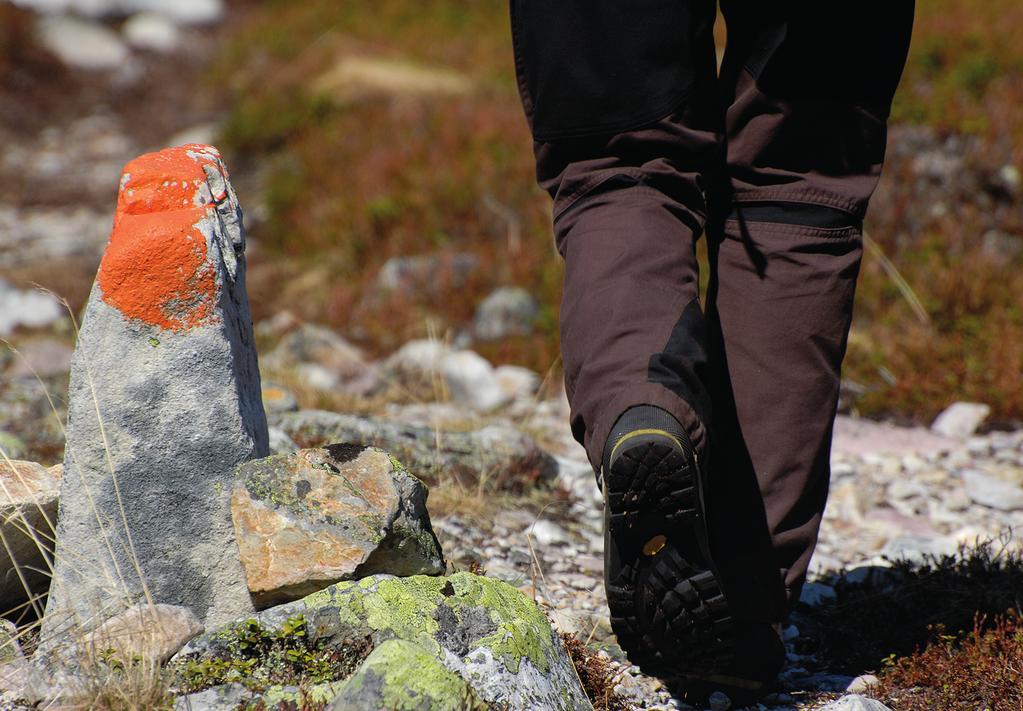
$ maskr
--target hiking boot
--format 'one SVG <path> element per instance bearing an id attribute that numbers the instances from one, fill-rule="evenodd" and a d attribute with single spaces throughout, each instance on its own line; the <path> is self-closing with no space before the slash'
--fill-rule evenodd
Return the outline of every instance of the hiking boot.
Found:
<path id="1" fill-rule="evenodd" d="M 704 476 L 690 440 L 678 421 L 669 413 L 655 406 L 630 407 L 615 423 L 604 450 L 601 474 L 605 505 L 605 583 L 612 629 L 630 660 L 648 674 L 668 679 L 715 674 L 732 666 L 734 652 L 732 620 L 710 552 L 704 504 Z"/>
<path id="2" fill-rule="evenodd" d="M 691 703 L 705 703 L 714 692 L 722 692 L 728 696 L 735 708 L 754 704 L 773 690 L 774 683 L 785 662 L 785 649 L 778 626 L 764 622 L 744 621 L 735 620 L 732 627 L 732 657 L 729 663 L 712 671 L 691 670 L 689 674 L 667 679 L 668 688 L 679 698 Z"/>

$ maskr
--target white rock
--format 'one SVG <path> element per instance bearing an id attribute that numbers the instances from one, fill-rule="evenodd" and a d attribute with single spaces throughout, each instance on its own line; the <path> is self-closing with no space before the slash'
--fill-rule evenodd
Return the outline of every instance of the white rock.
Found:
<path id="1" fill-rule="evenodd" d="M 869 674 L 863 674 L 853 679 L 848 686 L 846 691 L 851 694 L 860 694 L 867 691 L 871 687 L 877 685 L 879 681 L 875 675 Z"/>
<path id="2" fill-rule="evenodd" d="M 338 375 L 333 371 L 326 367 L 317 363 L 300 363 L 295 368 L 295 373 L 305 385 L 314 389 L 325 391 L 333 390 L 339 383 Z"/>
<path id="3" fill-rule="evenodd" d="M 181 24 L 203 25 L 215 23 L 222 19 L 224 12 L 224 4 L 222 0 L 121 0 L 120 4 L 124 10 L 138 12 L 148 12 L 160 13 Z"/>
<path id="4" fill-rule="evenodd" d="M 6 619 L 0 618 L 0 665 L 19 662 L 24 660 L 24 656 L 19 641 L 19 635 L 17 626 L 12 622 Z"/>
<path id="5" fill-rule="evenodd" d="M 65 313 L 61 304 L 53 295 L 37 290 L 18 290 L 0 278 L 0 337 L 6 336 L 19 326 L 34 328 L 45 326 L 57 320 Z"/>
<path id="6" fill-rule="evenodd" d="M 541 382 L 539 374 L 527 368 L 513 365 L 500 365 L 495 370 L 495 375 L 502 391 L 511 400 L 525 400 L 535 397 Z"/>
<path id="7" fill-rule="evenodd" d="M 867 461 L 869 455 L 894 454 L 905 455 L 915 453 L 920 454 L 931 453 L 950 449 L 958 445 L 955 440 L 921 427 L 909 428 L 840 415 L 835 420 L 832 454 L 840 456 L 853 456 Z"/>
<path id="8" fill-rule="evenodd" d="M 940 413 L 931 426 L 931 430 L 938 434 L 950 437 L 966 438 L 974 434 L 990 413 L 990 406 L 980 403 L 958 402 L 953 404 Z"/>
<path id="9" fill-rule="evenodd" d="M 185 607 L 163 604 L 149 605 L 143 602 L 106 621 L 90 634 L 86 649 L 111 650 L 121 661 L 129 661 L 135 656 L 160 663 L 167 661 L 191 639 L 204 631 L 204 627 L 192 611 Z"/>
<path id="10" fill-rule="evenodd" d="M 475 335 L 482 340 L 498 340 L 511 335 L 527 334 L 531 332 L 539 310 L 536 300 L 529 292 L 522 288 L 502 287 L 493 292 L 478 306 L 474 321 Z"/>
<path id="11" fill-rule="evenodd" d="M 14 4 L 42 13 L 68 13 L 93 18 L 122 17 L 144 12 L 161 13 L 179 23 L 188 24 L 211 24 L 220 20 L 224 12 L 224 0 L 14 0 Z"/>
<path id="12" fill-rule="evenodd" d="M 440 364 L 440 370 L 443 375 L 453 401 L 463 403 L 477 410 L 486 411 L 494 409 L 508 402 L 509 398 L 501 386 L 493 366 L 480 355 L 472 351 L 465 350 L 452 353 L 443 357 Z"/>
<path id="13" fill-rule="evenodd" d="M 67 66 L 79 69 L 92 70 L 113 70 L 127 62 L 131 52 L 116 32 L 99 23 L 67 16 L 48 16 L 40 19 L 37 29 L 38 39 L 41 45 L 54 54 Z"/>
<path id="14" fill-rule="evenodd" d="M 1017 166 L 1010 164 L 1006 164 L 999 170 L 998 174 L 1002 182 L 1013 189 L 1018 189 L 1021 184 L 1021 172 Z"/>
<path id="15" fill-rule="evenodd" d="M 99 258 L 110 231 L 110 216 L 82 206 L 58 208 L 47 207 L 26 209 L 0 208 L 0 266 L 13 267 L 65 257 L 80 257 Z M 72 177 L 64 165 L 56 165 L 51 176 L 38 169 L 48 161 L 44 154 L 40 160 L 24 167 L 18 166 L 18 173 L 35 180 L 46 180 L 58 174 L 63 181 L 91 180 L 93 176 L 76 173 Z M 116 189 L 116 183 L 108 180 L 111 190 Z M 101 162 L 90 156 L 90 165 Z M 5 309 L 0 308 L 0 320 L 5 316 Z M 74 142 L 80 139 L 76 136 L 67 140 Z M 91 136 L 84 141 L 94 141 Z"/>
<path id="16" fill-rule="evenodd" d="M 55 13 L 72 12 L 76 14 L 92 17 L 100 17 L 113 11 L 117 4 L 117 0 L 12 0 L 13 4 L 30 10 L 42 13 Z"/>
<path id="17" fill-rule="evenodd" d="M 164 53 L 173 52 L 180 45 L 180 31 L 174 22 L 163 15 L 152 13 L 139 13 L 128 19 L 122 27 L 122 33 L 129 44 L 138 49 Z M 181 145 L 186 142 L 181 142 L 172 145 Z"/>
<path id="18" fill-rule="evenodd" d="M 942 500 L 942 504 L 948 511 L 956 513 L 966 511 L 971 504 L 972 500 L 966 491 L 961 488 L 956 488 L 949 492 Z"/>
<path id="19" fill-rule="evenodd" d="M 430 377 L 438 372 L 442 358 L 451 352 L 451 348 L 441 341 L 429 339 L 410 340 L 384 361 L 382 368 L 389 375 L 399 378 L 419 378 Z"/>
<path id="20" fill-rule="evenodd" d="M 889 707 L 880 702 L 858 694 L 854 694 L 845 696 L 822 707 L 818 711 L 892 711 Z"/>
<path id="21" fill-rule="evenodd" d="M 967 452 L 976 456 L 988 456 L 991 452 L 991 443 L 987 438 L 980 436 L 972 436 L 967 441 Z"/>
<path id="22" fill-rule="evenodd" d="M 977 504 L 1002 511 L 1011 511 L 1023 509 L 1023 488 L 1009 483 L 975 470 L 965 470 L 962 475 L 967 495 Z"/>
<path id="23" fill-rule="evenodd" d="M 911 479 L 904 478 L 900 478 L 891 482 L 888 486 L 887 490 L 888 496 L 894 499 L 902 500 L 919 497 L 925 497 L 928 493 L 927 488 L 918 482 Z"/>
<path id="24" fill-rule="evenodd" d="M 232 683 L 217 686 L 198 692 L 177 697 L 173 709 L 177 711 L 217 711 L 223 709 L 235 709 L 240 707 L 244 708 L 253 697 L 253 693 L 240 683 Z"/>
<path id="25" fill-rule="evenodd" d="M 291 454 L 299 449 L 298 445 L 282 430 L 277 427 L 269 427 L 268 431 L 269 437 L 269 450 L 272 455 L 285 454 Z"/>
<path id="26" fill-rule="evenodd" d="M 567 532 L 559 525 L 546 519 L 542 519 L 535 522 L 529 531 L 530 535 L 541 545 L 547 546 L 569 542 L 570 538 Z"/>
<path id="27" fill-rule="evenodd" d="M 372 57 L 347 56 L 341 58 L 337 64 L 315 79 L 313 83 L 313 90 L 342 104 L 374 96 L 406 96 L 457 95 L 468 93 L 473 87 L 472 81 L 466 76 L 442 67 L 428 67 L 404 61 Z M 453 255 L 444 255 L 438 260 L 432 255 L 394 258 L 403 261 L 402 270 L 411 267 L 410 272 L 436 273 L 434 265 L 438 263 L 446 263 L 445 268 L 453 266 L 455 271 L 446 277 L 455 277 L 455 284 L 468 272 L 476 269 L 480 261 L 476 255 L 457 253 Z M 433 266 L 426 260 L 434 260 Z"/>
<path id="28" fill-rule="evenodd" d="M 894 538 L 889 541 L 878 554 L 892 560 L 906 560 L 918 562 L 922 562 L 931 557 L 940 557 L 954 554 L 958 548 L 958 544 L 954 539 L 945 537 L 934 538 L 908 535 Z"/>
<path id="29" fill-rule="evenodd" d="M 356 394 L 367 394 L 379 385 L 376 369 L 366 361 L 361 350 L 330 329 L 307 323 L 294 325 L 289 331 L 281 336 L 277 345 L 262 362 L 267 366 L 279 370 L 286 370 L 296 366 L 302 376 L 314 387 L 325 390 L 338 388 Z M 316 366 L 311 369 L 305 365 Z"/>
<path id="30" fill-rule="evenodd" d="M 883 558 L 877 557 L 870 560 L 846 565 L 847 571 L 840 577 L 843 583 L 849 585 L 856 585 L 869 584 L 875 586 L 886 586 L 892 582 L 892 575 L 890 571 L 891 563 Z"/>
<path id="31" fill-rule="evenodd" d="M 585 502 L 590 510 L 603 510 L 603 496 L 596 482 L 592 467 L 588 462 L 554 455 L 558 466 L 558 479 L 560 487 L 569 491 L 581 502 Z"/>
<path id="32" fill-rule="evenodd" d="M 12 661 L 0 664 L 0 707 L 9 708 L 4 702 L 25 699 L 30 695 L 26 693 L 26 687 L 29 686 L 33 670 L 30 664 L 20 656 Z M 15 706 L 10 708 L 19 708 Z"/>

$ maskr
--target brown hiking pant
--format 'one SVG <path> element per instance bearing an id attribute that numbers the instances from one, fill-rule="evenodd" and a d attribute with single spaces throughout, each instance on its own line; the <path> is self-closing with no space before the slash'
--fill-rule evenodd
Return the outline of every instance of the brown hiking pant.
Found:
<path id="1" fill-rule="evenodd" d="M 716 556 L 737 617 L 780 620 L 800 590 L 814 548 L 828 490 L 830 441 L 861 253 L 862 220 L 882 166 L 890 104 L 905 61 L 913 18 L 913 0 L 864 0 L 836 3 L 802 0 L 720 0 L 729 38 L 719 74 L 714 43 L 715 0 L 510 0 L 518 84 L 534 139 L 538 181 L 552 195 L 556 244 L 567 265 L 561 313 L 561 339 L 572 428 L 596 470 L 612 424 L 626 408 L 639 404 L 659 405 L 681 420 L 709 471 L 708 507 Z M 705 307 L 701 310 L 695 242 L 702 230 L 707 234 L 710 271 Z"/>

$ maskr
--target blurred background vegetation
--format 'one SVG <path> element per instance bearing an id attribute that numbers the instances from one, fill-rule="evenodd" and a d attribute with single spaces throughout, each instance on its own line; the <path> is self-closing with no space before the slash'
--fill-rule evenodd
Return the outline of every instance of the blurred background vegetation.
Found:
<path id="1" fill-rule="evenodd" d="M 264 310 L 286 306 L 307 318 L 335 325 L 375 352 L 386 352 L 430 326 L 439 332 L 462 325 L 489 290 L 504 283 L 526 287 L 542 304 L 538 333 L 479 348 L 490 359 L 522 363 L 543 372 L 558 360 L 557 316 L 562 266 L 552 247 L 547 196 L 534 186 L 531 146 L 515 89 L 506 6 L 504 0 L 351 0 L 250 3 L 209 78 L 216 86 L 228 86 L 230 114 L 221 140 L 238 175 L 257 170 L 266 218 L 252 232 L 264 250 L 255 266 L 254 297 Z M 889 164 L 866 225 L 873 244 L 866 252 L 845 373 L 861 413 L 928 420 L 950 402 L 964 398 L 991 404 L 995 422 L 1023 419 L 1023 197 L 1018 166 L 1023 165 L 1023 5 L 1016 0 L 923 0 L 919 4 L 911 56 L 893 111 Z M 389 257 L 437 251 L 470 252 L 479 255 L 482 267 L 468 280 L 454 279 L 399 302 L 371 298 L 378 269 Z M 369 58 L 382 74 L 375 78 L 359 75 L 360 60 Z M 519 248 L 508 234 L 521 232 Z"/>
<path id="2" fill-rule="evenodd" d="M 414 336 L 454 334 L 468 325 L 477 304 L 498 285 L 527 288 L 541 304 L 535 333 L 473 345 L 494 363 L 513 362 L 545 372 L 558 366 L 557 321 L 562 265 L 553 249 L 548 198 L 534 184 L 531 145 L 515 87 L 506 0 L 303 0 L 236 0 L 196 76 L 209 102 L 227 113 L 218 139 L 238 184 L 253 238 L 251 289 L 258 319 L 288 308 L 305 319 L 330 325 L 374 355 L 386 354 Z M 1023 421 L 1023 184 L 1023 4 L 1016 0 L 921 0 L 909 62 L 893 111 L 888 164 L 868 217 L 866 250 L 845 374 L 853 411 L 926 422 L 955 399 L 989 403 L 995 425 Z M 388 292 L 380 287 L 380 268 L 393 256 L 448 254 L 452 267 L 434 272 L 414 288 Z M 44 62 L 32 48 L 16 15 L 1 5 L 0 80 L 13 66 Z M 61 278 L 60 291 L 83 301 L 94 267 Z M 459 253 L 475 255 L 472 269 L 457 268 Z M 157 80 L 146 85 L 149 93 L 160 90 Z"/>

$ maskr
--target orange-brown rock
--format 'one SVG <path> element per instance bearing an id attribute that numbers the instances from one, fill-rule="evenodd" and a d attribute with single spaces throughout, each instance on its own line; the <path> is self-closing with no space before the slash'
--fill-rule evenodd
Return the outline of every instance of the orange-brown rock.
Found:
<path id="1" fill-rule="evenodd" d="M 379 573 L 399 575 L 440 574 L 445 570 L 441 549 L 433 533 L 426 508 L 427 488 L 381 449 L 351 445 L 333 445 L 247 462 L 240 466 L 231 498 L 232 517 L 250 592 L 259 608 L 299 598 L 333 583 Z"/>

